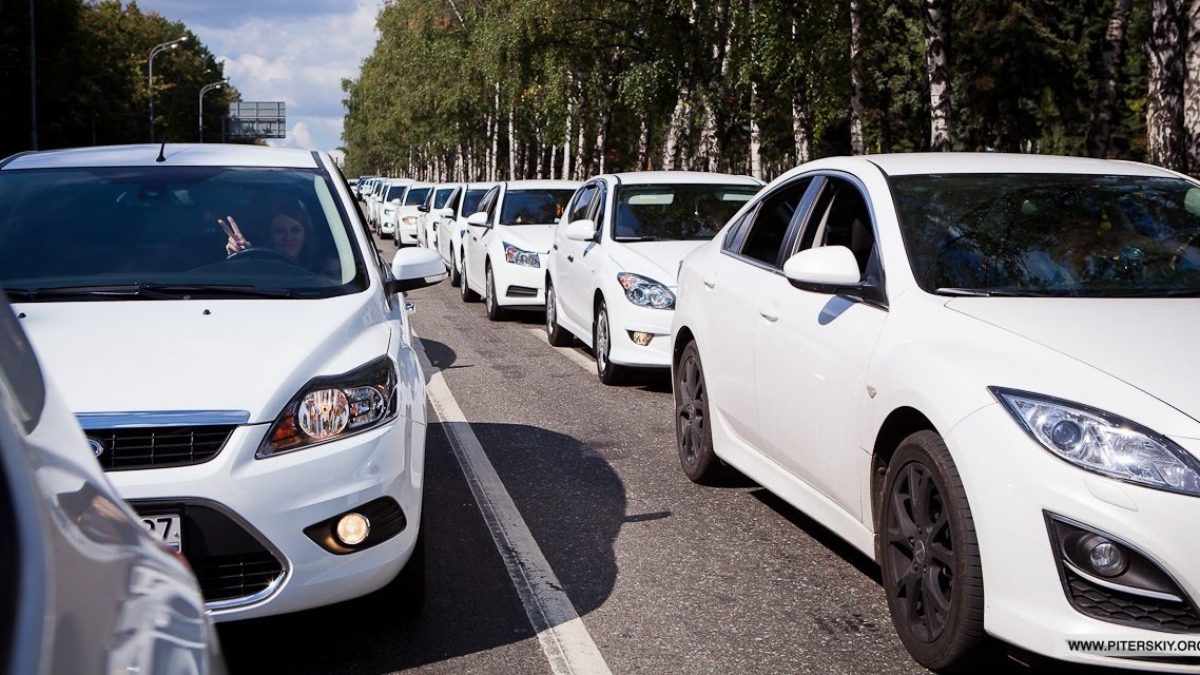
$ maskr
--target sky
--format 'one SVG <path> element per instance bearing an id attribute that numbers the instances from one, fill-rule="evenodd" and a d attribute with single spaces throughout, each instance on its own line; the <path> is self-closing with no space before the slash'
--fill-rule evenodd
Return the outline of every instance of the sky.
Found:
<path id="1" fill-rule="evenodd" d="M 287 105 L 287 140 L 270 142 L 275 145 L 329 151 L 340 146 L 343 117 L 341 78 L 357 78 L 362 60 L 372 52 L 377 38 L 373 22 L 385 0 L 138 0 L 138 7 L 145 12 L 154 11 L 171 20 L 183 21 L 219 60 L 225 60 L 224 72 L 246 101 L 284 101 Z"/>

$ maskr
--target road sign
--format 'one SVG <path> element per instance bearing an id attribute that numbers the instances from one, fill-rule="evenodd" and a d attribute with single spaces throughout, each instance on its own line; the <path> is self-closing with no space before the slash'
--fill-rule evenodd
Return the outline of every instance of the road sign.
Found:
<path id="1" fill-rule="evenodd" d="M 236 102 L 230 104 L 226 122 L 227 139 L 238 140 L 262 138 L 286 138 L 286 125 L 285 102 Z"/>

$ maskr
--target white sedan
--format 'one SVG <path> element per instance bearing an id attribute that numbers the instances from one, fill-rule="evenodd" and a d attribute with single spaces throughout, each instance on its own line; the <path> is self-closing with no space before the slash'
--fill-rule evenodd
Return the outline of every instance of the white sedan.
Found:
<path id="1" fill-rule="evenodd" d="M 553 180 L 504 181 L 490 190 L 480 202 L 478 211 L 467 218 L 468 230 L 464 235 L 464 271 L 461 283 L 461 297 L 467 303 L 483 295 L 488 318 L 494 321 L 502 319 L 509 308 L 538 310 L 544 308 L 544 259 L 549 252 L 556 224 L 563 215 L 567 203 L 580 184 L 576 182 Z"/>
<path id="2" fill-rule="evenodd" d="M 495 187 L 498 183 L 472 183 L 464 185 L 460 184 L 460 194 L 451 205 L 454 209 L 454 215 L 445 221 L 445 225 L 441 226 L 436 241 L 438 250 L 450 274 L 449 278 L 451 286 L 458 287 L 461 283 L 464 237 L 468 229 L 467 218 L 478 210 L 478 206 L 483 197 L 491 188 Z"/>
<path id="3" fill-rule="evenodd" d="M 261 617 L 339 602 L 386 587 L 399 600 L 418 601 L 422 587 L 420 542 L 426 426 L 424 380 L 412 343 L 402 291 L 435 283 L 446 275 L 439 258 L 430 251 L 400 251 L 389 268 L 382 265 L 335 164 L 323 153 L 251 146 L 169 145 L 149 145 L 55 151 L 21 156 L 0 168 L 0 199 L 7 209 L 0 230 L 0 284 L 14 302 L 47 370 L 54 375 L 112 483 L 140 514 L 158 523 L 163 542 L 181 551 L 196 572 L 209 611 L 217 621 Z M 50 221 L 68 228 L 71 247 L 44 225 Z"/>
<path id="4" fill-rule="evenodd" d="M 899 638 L 918 662 L 933 669 L 964 669 L 984 654 L 988 635 L 1040 655 L 1094 665 L 1194 673 L 1196 652 L 1157 651 L 1147 642 L 1200 633 L 1200 538 L 1191 536 L 1200 513 L 1200 361 L 1194 354 L 1200 291 L 1200 184 L 1171 172 L 1135 163 L 1033 156 L 939 154 L 838 158 L 803 165 L 774 181 L 714 239 L 684 260 L 672 337 L 678 450 L 684 472 L 697 483 L 719 480 L 724 464 L 732 465 L 880 562 L 887 600 Z M 1104 640 L 1133 640 L 1127 651 L 1105 647 Z M 1101 646 L 1071 646 L 1076 639 L 1101 639 Z"/>
<path id="5" fill-rule="evenodd" d="M 763 185 L 750 177 L 710 173 L 655 171 L 595 176 L 575 194 L 555 233 L 546 269 L 546 327 L 548 340 L 555 346 L 567 346 L 573 334 L 594 350 L 599 380 L 614 385 L 629 367 L 669 368 L 671 363 L 670 332 L 678 267 L 683 257 L 710 239 Z"/>

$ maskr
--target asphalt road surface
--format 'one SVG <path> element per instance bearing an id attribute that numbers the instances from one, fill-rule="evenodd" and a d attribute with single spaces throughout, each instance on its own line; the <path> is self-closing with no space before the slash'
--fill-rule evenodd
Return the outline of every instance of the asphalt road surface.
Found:
<path id="1" fill-rule="evenodd" d="M 445 426 L 431 408 L 427 453 L 425 524 L 428 549 L 427 601 L 419 612 L 370 598 L 294 615 L 220 625 L 219 634 L 232 673 L 385 673 L 408 669 L 432 673 L 552 673 L 551 659 L 538 636 L 449 439 L 476 439 L 553 573 L 552 588 L 581 619 L 570 627 L 590 640 L 602 661 L 583 661 L 616 673 L 925 673 L 906 653 L 891 626 L 876 564 L 819 525 L 751 482 L 717 489 L 692 485 L 679 469 L 675 450 L 669 375 L 651 372 L 628 386 L 606 387 L 597 381 L 589 354 L 578 348 L 553 349 L 545 343 L 541 313 L 523 313 L 506 322 L 488 322 L 481 303 L 463 304 L 456 289 L 444 283 L 408 295 L 417 308 L 412 320 L 432 366 L 427 379 L 439 374 L 469 424 Z M 1001 656 L 996 665 L 999 672 L 1025 669 Z"/>

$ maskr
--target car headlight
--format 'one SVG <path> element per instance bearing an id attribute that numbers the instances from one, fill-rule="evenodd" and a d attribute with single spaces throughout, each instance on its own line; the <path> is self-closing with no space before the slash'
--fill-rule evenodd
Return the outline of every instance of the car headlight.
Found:
<path id="1" fill-rule="evenodd" d="M 376 427 L 392 418 L 396 410 L 396 369 L 391 359 L 384 356 L 344 375 L 314 378 L 284 408 L 259 447 L 255 457 L 260 459 L 335 440 Z"/>
<path id="2" fill-rule="evenodd" d="M 1185 450 L 1167 438 L 1131 421 L 1101 410 L 1028 392 L 991 387 L 991 392 L 1036 441 L 1052 453 L 1082 468 L 1117 479 L 1161 490 L 1200 496 L 1200 463 Z"/>
<path id="3" fill-rule="evenodd" d="M 618 273 L 617 278 L 618 282 L 622 287 L 628 300 L 635 305 L 660 309 L 673 309 L 676 301 L 675 294 L 664 285 L 651 279 L 630 273 Z"/>
<path id="4" fill-rule="evenodd" d="M 536 268 L 540 267 L 540 258 L 538 253 L 524 250 L 504 241 L 503 246 L 505 255 L 505 259 L 508 263 Z"/>
<path id="5" fill-rule="evenodd" d="M 401 219 L 403 223 L 408 226 L 416 226 L 418 219 L 416 216 L 406 216 Z"/>

